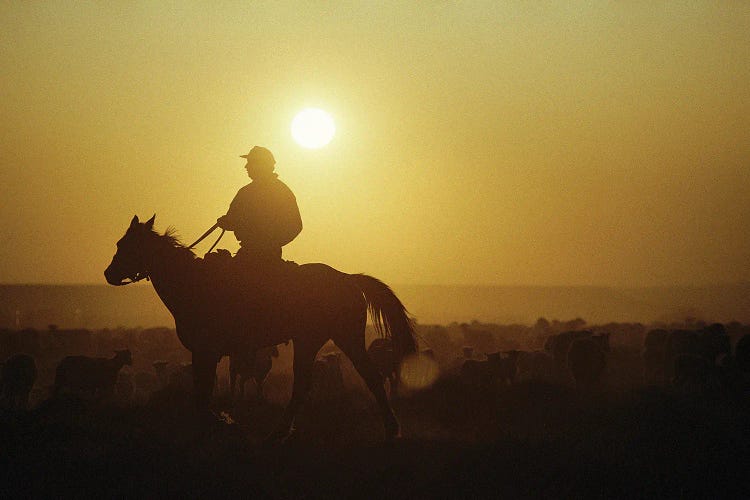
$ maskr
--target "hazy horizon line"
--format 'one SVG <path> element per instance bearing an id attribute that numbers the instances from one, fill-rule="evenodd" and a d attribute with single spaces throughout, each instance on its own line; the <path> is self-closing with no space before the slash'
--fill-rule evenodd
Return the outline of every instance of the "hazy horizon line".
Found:
<path id="1" fill-rule="evenodd" d="M 392 282 L 388 286 L 397 287 L 403 286 L 426 287 L 478 288 L 595 288 L 618 289 L 665 288 L 702 288 L 725 287 L 750 286 L 750 281 L 740 281 L 731 282 L 697 283 L 655 284 L 527 284 L 479 283 L 402 283 Z M 113 287 L 105 282 L 46 282 L 0 282 L 0 286 L 90 286 Z M 148 283 L 137 283 L 136 286 L 148 286 Z"/>

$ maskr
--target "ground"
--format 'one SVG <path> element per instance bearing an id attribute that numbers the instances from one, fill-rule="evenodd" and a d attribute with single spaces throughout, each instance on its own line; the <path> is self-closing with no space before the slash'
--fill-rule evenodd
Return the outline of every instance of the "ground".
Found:
<path id="1" fill-rule="evenodd" d="M 188 400 L 178 394 L 163 393 L 144 406 L 86 403 L 73 399 L 47 400 L 28 413 L 2 413 L 0 426 L 0 497 L 134 497 L 373 498 L 588 498 L 680 497 L 741 498 L 750 495 L 750 479 L 745 472 L 750 458 L 750 403 L 745 395 L 689 396 L 660 388 L 613 389 L 584 394 L 567 387 L 528 383 L 483 390 L 465 387 L 457 377 L 446 377 L 427 390 L 403 396 L 394 403 L 403 425 L 403 439 L 395 443 L 382 442 L 382 427 L 372 400 L 356 389 L 333 397 L 314 397 L 301 412 L 295 436 L 283 445 L 268 447 L 261 443 L 283 408 L 277 403 L 242 402 L 232 410 L 232 424 L 217 420 L 206 426 L 194 425 Z M 217 395 L 217 413 L 230 404 L 224 395 Z"/>

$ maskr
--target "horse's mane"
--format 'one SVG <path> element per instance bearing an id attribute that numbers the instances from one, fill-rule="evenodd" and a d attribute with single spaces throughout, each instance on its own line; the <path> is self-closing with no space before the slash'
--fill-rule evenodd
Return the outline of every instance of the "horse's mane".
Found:
<path id="1" fill-rule="evenodd" d="M 159 239 L 163 241 L 171 247 L 185 252 L 179 252 L 185 255 L 189 255 L 194 258 L 196 257 L 193 251 L 186 246 L 180 239 L 176 229 L 172 226 L 169 226 L 162 235 L 153 230 L 152 231 Z"/>
<path id="2" fill-rule="evenodd" d="M 173 247 L 180 247 L 184 248 L 185 246 L 181 241 L 178 234 L 177 229 L 173 226 L 168 226 L 163 235 L 161 235 L 165 241 L 169 242 Z"/>

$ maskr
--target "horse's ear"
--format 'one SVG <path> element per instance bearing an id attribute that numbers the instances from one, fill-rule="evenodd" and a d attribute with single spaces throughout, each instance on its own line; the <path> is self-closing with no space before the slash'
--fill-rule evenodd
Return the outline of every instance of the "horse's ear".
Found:
<path id="1" fill-rule="evenodd" d="M 134 215 L 133 219 L 131 221 L 130 226 L 131 228 L 136 226 L 139 224 L 139 220 L 137 215 Z"/>
<path id="2" fill-rule="evenodd" d="M 150 230 L 153 229 L 154 222 L 155 220 L 155 214 L 147 221 L 146 222 L 146 228 Z"/>

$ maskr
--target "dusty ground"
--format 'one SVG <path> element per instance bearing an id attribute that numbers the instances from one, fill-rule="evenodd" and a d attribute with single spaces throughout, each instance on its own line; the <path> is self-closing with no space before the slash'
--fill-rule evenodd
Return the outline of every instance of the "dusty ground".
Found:
<path id="1" fill-rule="evenodd" d="M 245 402 L 232 409 L 233 424 L 215 423 L 208 428 L 193 425 L 189 403 L 181 395 L 162 393 L 146 406 L 95 405 L 74 400 L 45 401 L 28 413 L 0 415 L 0 497 L 124 497 L 399 498 L 609 498 L 660 497 L 747 498 L 750 494 L 747 466 L 750 461 L 750 406 L 746 395 L 684 396 L 660 388 L 612 389 L 584 396 L 569 388 L 532 384 L 502 387 L 492 392 L 473 390 L 450 376 L 427 390 L 399 399 L 395 404 L 403 425 L 404 440 L 393 444 L 382 443 L 382 428 L 371 399 L 355 389 L 334 398 L 316 397 L 307 404 L 299 418 L 295 436 L 283 446 L 264 447 L 260 441 L 270 431 L 282 408 L 278 403 Z M 216 400 L 217 410 L 230 407 L 227 398 L 220 395 Z"/>

